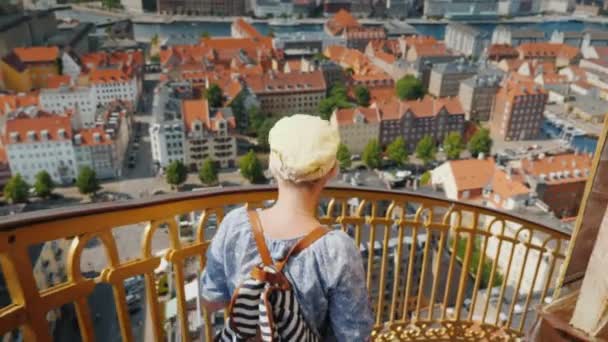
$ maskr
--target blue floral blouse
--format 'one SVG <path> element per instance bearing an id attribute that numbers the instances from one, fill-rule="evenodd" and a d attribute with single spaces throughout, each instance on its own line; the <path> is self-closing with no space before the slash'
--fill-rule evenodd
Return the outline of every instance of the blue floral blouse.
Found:
<path id="1" fill-rule="evenodd" d="M 364 270 L 361 255 L 352 239 L 345 232 L 333 230 L 314 243 L 298 255 L 291 257 L 284 271 L 294 287 L 302 311 L 310 327 L 314 329 L 322 336 L 324 341 L 364 341 L 369 337 L 373 324 L 373 317 L 365 282 Z M 246 278 L 253 267 L 261 262 L 255 243 L 247 213 L 243 206 L 232 211 L 224 218 L 207 252 L 207 263 L 201 279 L 201 296 L 207 300 L 228 302 L 236 287 Z M 265 237 L 268 248 L 274 260 L 280 260 L 299 239 L 277 240 Z"/>

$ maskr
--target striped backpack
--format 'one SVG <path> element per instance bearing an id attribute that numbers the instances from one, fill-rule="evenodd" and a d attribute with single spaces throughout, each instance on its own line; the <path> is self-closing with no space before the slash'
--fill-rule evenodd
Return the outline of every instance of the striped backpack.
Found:
<path id="1" fill-rule="evenodd" d="M 282 271 L 290 257 L 297 254 L 305 249 L 329 231 L 323 227 L 318 227 L 294 245 L 283 260 L 274 263 L 266 246 L 262 228 L 257 212 L 252 210 L 248 213 L 258 251 L 262 259 L 262 263 L 253 268 L 248 278 L 244 280 L 234 293 L 227 310 L 227 317 L 224 327 L 215 337 L 215 341 L 227 342 L 246 341 L 262 341 L 266 342 L 289 341 L 316 342 L 321 340 L 307 324 L 300 310 L 292 285 Z"/>

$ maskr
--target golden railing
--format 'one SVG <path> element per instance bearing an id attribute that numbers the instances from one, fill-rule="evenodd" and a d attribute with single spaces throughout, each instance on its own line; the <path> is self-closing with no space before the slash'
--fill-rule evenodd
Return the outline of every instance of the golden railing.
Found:
<path id="1" fill-rule="evenodd" d="M 347 231 L 361 248 L 367 275 L 367 283 L 375 313 L 374 340 L 505 339 L 521 336 L 534 318 L 533 306 L 549 298 L 569 235 L 534 222 L 483 207 L 411 193 L 355 188 L 330 188 L 325 191 L 320 216 L 322 222 Z M 146 339 L 161 341 L 166 338 L 165 324 L 158 292 L 158 279 L 154 272 L 163 258 L 172 265 L 177 305 L 177 326 L 183 342 L 193 339 L 188 327 L 188 305 L 184 288 L 186 277 L 183 266 L 187 259 L 196 258 L 203 265 L 210 238 L 208 234 L 212 221 L 219 223 L 229 209 L 236 205 L 265 206 L 277 195 L 271 187 L 259 187 L 195 192 L 161 196 L 137 201 L 86 205 L 72 209 L 36 212 L 12 217 L 0 224 L 0 254 L 2 270 L 12 302 L 0 310 L 0 335 L 20 330 L 25 341 L 50 341 L 52 336 L 46 313 L 70 303 L 74 308 L 83 341 L 94 341 L 94 323 L 87 299 L 97 284 L 106 283 L 112 286 L 120 333 L 123 341 L 134 341 L 125 291 L 124 280 L 135 275 L 144 275 L 145 307 L 149 332 Z M 67 245 L 64 279 L 48 288 L 39 289 L 28 251 L 28 247 L 62 239 Z M 139 258 L 121 261 L 114 232 L 132 224 L 143 224 Z M 100 241 L 106 253 L 107 265 L 95 278 L 86 278 L 81 271 L 81 256 L 92 239 Z M 201 213 L 189 243 L 180 237 L 180 214 Z M 156 255 L 152 249 L 153 235 L 166 228 L 168 247 L 163 255 Z M 203 337 L 209 341 L 214 333 L 210 314 L 204 313 Z"/>

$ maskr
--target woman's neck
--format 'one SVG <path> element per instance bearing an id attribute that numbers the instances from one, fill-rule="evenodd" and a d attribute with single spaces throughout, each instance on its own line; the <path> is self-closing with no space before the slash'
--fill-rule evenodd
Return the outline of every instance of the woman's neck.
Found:
<path id="1" fill-rule="evenodd" d="M 316 217 L 316 210 L 319 199 L 319 195 L 308 189 L 288 188 L 290 189 L 279 190 L 278 198 L 273 207 L 275 209 L 279 212 L 295 214 L 299 216 L 303 216 Z"/>

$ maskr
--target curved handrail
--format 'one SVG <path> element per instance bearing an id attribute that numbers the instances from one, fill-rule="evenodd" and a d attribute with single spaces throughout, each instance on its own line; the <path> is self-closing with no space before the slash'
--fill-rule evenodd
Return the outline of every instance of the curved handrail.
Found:
<path id="1" fill-rule="evenodd" d="M 137 199 L 115 202 L 89 203 L 71 207 L 42 210 L 14 215 L 0 222 L 0 232 L 10 231 L 20 227 L 41 224 L 59 220 L 112 212 L 131 210 L 180 202 L 195 201 L 215 196 L 242 195 L 246 194 L 276 192 L 276 186 L 263 185 L 263 186 L 232 187 L 220 189 L 207 190 L 158 195 L 151 198 Z M 464 208 L 472 209 L 487 215 L 507 216 L 516 223 L 532 226 L 537 229 L 559 234 L 563 237 L 569 237 L 571 233 L 561 229 L 547 226 L 541 222 L 518 216 L 512 212 L 486 207 L 481 205 L 450 200 L 440 197 L 408 190 L 402 191 L 388 190 L 366 187 L 331 186 L 326 188 L 324 192 L 330 195 L 339 195 L 340 193 L 357 194 L 376 197 L 377 199 L 384 194 L 391 198 L 398 198 L 407 199 L 418 198 L 447 206 L 454 205 Z"/>

